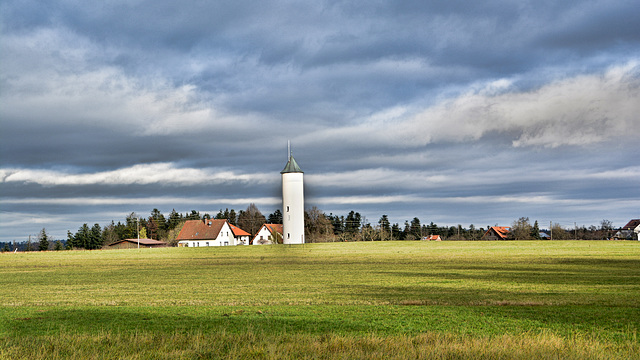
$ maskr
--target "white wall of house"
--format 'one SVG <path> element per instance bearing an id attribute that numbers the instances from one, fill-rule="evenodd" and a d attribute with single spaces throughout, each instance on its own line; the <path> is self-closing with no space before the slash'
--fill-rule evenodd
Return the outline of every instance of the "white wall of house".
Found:
<path id="1" fill-rule="evenodd" d="M 250 241 L 250 237 L 245 235 L 246 236 L 237 236 L 235 239 L 236 244 L 239 245 L 249 245 Z"/>
<path id="2" fill-rule="evenodd" d="M 253 243 L 253 245 L 268 245 L 273 243 L 270 241 L 270 237 L 271 233 L 268 227 L 263 225 L 261 229 L 259 231 L 254 238 Z"/>

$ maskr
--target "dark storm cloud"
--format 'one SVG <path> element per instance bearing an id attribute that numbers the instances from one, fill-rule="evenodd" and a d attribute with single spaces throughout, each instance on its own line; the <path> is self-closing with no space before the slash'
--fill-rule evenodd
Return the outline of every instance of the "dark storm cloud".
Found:
<path id="1" fill-rule="evenodd" d="M 241 209 L 255 201 L 266 214 L 278 207 L 279 173 L 286 159 L 286 140 L 292 139 L 294 153 L 307 176 L 307 204 L 334 213 L 360 210 L 373 223 L 385 212 L 397 223 L 418 216 L 424 221 L 506 225 L 520 216 L 550 220 L 585 221 L 588 226 L 605 217 L 620 223 L 639 214 L 637 142 L 630 134 L 637 130 L 640 99 L 640 9 L 634 1 L 433 1 L 211 2 L 117 1 L 104 2 L 11 0 L 0 3 L 0 154 L 2 161 L 0 169 L 0 240 L 14 239 L 45 226 L 59 236 L 85 222 L 105 222 L 133 211 L 145 213 L 154 208 L 211 211 L 226 207 Z"/>

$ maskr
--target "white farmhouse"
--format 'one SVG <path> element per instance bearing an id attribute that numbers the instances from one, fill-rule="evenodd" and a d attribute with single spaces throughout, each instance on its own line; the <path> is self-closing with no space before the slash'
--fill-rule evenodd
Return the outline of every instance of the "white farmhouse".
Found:
<path id="1" fill-rule="evenodd" d="M 202 220 L 192 220 L 186 221 L 177 238 L 179 247 L 192 247 L 242 245 L 242 236 L 248 240 L 248 233 L 238 231 L 239 237 L 235 235 L 231 224 L 225 219 L 206 219 Z M 241 230 L 237 226 L 236 229 Z"/>

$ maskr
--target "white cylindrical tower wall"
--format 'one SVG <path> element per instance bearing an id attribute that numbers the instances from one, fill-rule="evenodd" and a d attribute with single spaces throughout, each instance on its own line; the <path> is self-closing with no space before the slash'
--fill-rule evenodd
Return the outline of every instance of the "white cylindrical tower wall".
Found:
<path id="1" fill-rule="evenodd" d="M 301 244 L 305 243 L 304 232 L 304 197 L 303 174 L 300 170 L 300 172 L 282 172 L 283 222 L 283 244 Z"/>

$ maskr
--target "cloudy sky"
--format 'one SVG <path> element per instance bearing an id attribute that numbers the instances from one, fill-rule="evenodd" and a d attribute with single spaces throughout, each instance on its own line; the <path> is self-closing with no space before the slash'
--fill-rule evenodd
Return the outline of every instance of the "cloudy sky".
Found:
<path id="1" fill-rule="evenodd" d="M 508 225 L 523 215 L 547 225 L 552 221 L 567 227 L 597 225 L 605 218 L 620 227 L 640 213 L 640 9 L 636 0 L 566 1 L 167 1 L 3 0 L 0 9 L 0 241 L 23 240 L 45 227 L 54 238 L 65 238 L 67 229 L 74 232 L 84 223 L 105 225 L 133 211 L 147 217 L 152 209 L 216 213 L 221 208 L 245 209 L 252 201 L 267 215 L 280 205 L 280 172 L 287 161 L 287 140 L 291 140 L 294 157 L 305 172 L 306 204 L 336 215 L 358 210 L 373 224 L 384 214 L 400 224 L 415 217 L 442 225 Z"/>

